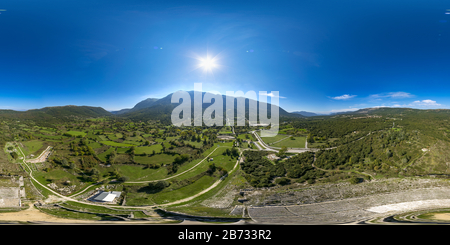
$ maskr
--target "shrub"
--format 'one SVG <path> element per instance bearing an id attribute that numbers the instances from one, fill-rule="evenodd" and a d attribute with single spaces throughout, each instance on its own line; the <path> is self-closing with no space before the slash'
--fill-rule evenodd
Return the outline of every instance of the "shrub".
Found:
<path id="1" fill-rule="evenodd" d="M 285 185 L 290 184 L 290 179 L 283 177 L 277 179 L 276 178 L 275 183 L 281 185 Z"/>
<path id="2" fill-rule="evenodd" d="M 357 177 L 354 177 L 350 178 L 349 182 L 352 184 L 357 184 L 361 182 L 361 179 Z"/>
<path id="3" fill-rule="evenodd" d="M 129 177 L 125 176 L 123 176 L 119 178 L 118 181 L 121 182 L 125 182 L 129 180 Z"/>
<path id="4" fill-rule="evenodd" d="M 16 152 L 12 152 L 11 155 L 14 159 L 17 159 L 18 158 L 18 154 Z"/>

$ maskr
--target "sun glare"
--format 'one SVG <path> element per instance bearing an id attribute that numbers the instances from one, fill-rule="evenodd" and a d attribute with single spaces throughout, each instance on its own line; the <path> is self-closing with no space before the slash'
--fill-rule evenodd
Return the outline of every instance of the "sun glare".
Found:
<path id="1" fill-rule="evenodd" d="M 202 71 L 203 75 L 207 74 L 214 76 L 214 72 L 222 70 L 225 66 L 220 62 L 222 58 L 221 59 L 220 53 L 216 55 L 214 55 L 207 53 L 203 56 L 201 56 L 193 52 L 189 54 L 188 53 L 188 57 L 195 59 L 195 63 L 192 64 L 192 69 L 191 71 L 197 70 L 197 69 Z"/>
<path id="2" fill-rule="evenodd" d="M 210 69 L 216 66 L 215 62 L 213 61 L 215 60 L 209 59 L 203 59 L 201 63 L 200 62 L 200 66 L 206 69 Z"/>

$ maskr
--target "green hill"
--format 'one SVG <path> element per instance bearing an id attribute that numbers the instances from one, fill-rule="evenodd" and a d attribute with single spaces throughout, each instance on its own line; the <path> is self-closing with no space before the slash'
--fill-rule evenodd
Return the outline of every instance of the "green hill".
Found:
<path id="1" fill-rule="evenodd" d="M 26 111 L 0 110 L 0 118 L 10 119 L 25 120 L 31 120 L 35 121 L 38 125 L 47 124 L 51 124 L 66 121 L 72 120 L 78 118 L 86 118 L 108 116 L 112 115 L 111 113 L 100 107 L 78 106 L 69 105 L 67 106 L 47 107 L 39 109 L 33 109 Z"/>

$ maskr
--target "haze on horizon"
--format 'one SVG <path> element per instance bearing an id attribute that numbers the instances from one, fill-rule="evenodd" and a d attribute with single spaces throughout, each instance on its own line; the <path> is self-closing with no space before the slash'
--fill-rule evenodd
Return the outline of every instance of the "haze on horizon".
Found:
<path id="1" fill-rule="evenodd" d="M 423 109 L 450 108 L 448 73 L 450 50 L 450 2 L 438 1 L 411 1 L 407 3 L 383 0 L 374 2 L 336 1 L 86 1 L 65 1 L 45 0 L 41 1 L 5 0 L 0 3 L 0 23 L 2 34 L 0 41 L 0 72 L 1 76 L 0 109 L 26 110 L 51 106 L 78 105 L 99 106 L 111 111 L 129 108 L 147 98 L 160 98 L 179 90 L 193 90 L 195 83 L 202 83 L 204 91 L 217 91 L 223 94 L 227 91 L 279 91 L 281 107 L 288 111 L 307 111 L 321 113 L 348 111 L 371 107 L 407 107 Z"/>

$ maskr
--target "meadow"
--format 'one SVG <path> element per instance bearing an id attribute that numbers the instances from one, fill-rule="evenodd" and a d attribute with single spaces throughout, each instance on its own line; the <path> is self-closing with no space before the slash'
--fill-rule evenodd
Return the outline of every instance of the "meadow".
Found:
<path id="1" fill-rule="evenodd" d="M 285 146 L 289 148 L 305 148 L 306 137 L 293 137 L 294 139 L 292 140 L 289 138 L 281 141 L 272 145 L 272 146 L 277 147 L 281 147 Z"/>

